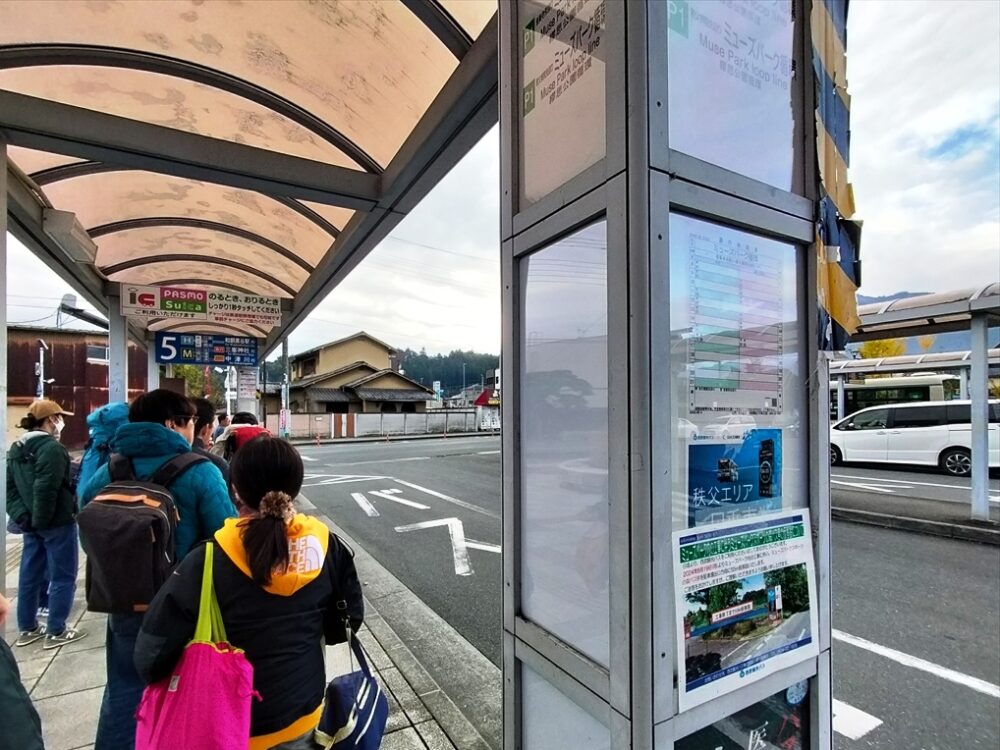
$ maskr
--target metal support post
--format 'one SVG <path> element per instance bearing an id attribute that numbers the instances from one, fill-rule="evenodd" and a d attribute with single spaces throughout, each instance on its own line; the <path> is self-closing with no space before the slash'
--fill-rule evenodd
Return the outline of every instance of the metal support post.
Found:
<path id="1" fill-rule="evenodd" d="M 147 342 L 147 391 L 158 390 L 160 383 L 160 377 L 159 366 L 156 361 L 155 352 L 155 343 L 151 340 Z"/>
<path id="2" fill-rule="evenodd" d="M 128 340 L 127 319 L 121 312 L 119 294 L 109 294 L 108 299 L 108 356 L 109 360 L 108 373 L 108 403 L 128 402 Z"/>
<path id="3" fill-rule="evenodd" d="M 3 270 L 3 281 L 0 281 L 0 424 L 4 425 L 6 432 L 7 420 L 7 293 L 6 289 L 7 267 L 7 149 L 5 141 L 0 137 L 0 270 Z M 7 443 L 6 436 L 0 442 L 0 519 L 4 519 L 4 525 L 0 529 L 0 593 L 6 592 L 6 512 L 7 463 L 6 458 Z"/>
<path id="4" fill-rule="evenodd" d="M 846 415 L 846 400 L 845 377 L 844 375 L 838 375 L 837 386 L 837 420 L 843 419 Z"/>
<path id="5" fill-rule="evenodd" d="M 968 368 L 964 368 L 959 369 L 960 389 L 960 400 L 969 400 L 969 373 Z"/>
<path id="6" fill-rule="evenodd" d="M 971 517 L 976 520 L 989 520 L 988 475 L 988 389 L 987 356 L 988 322 L 986 316 L 973 314 L 970 327 L 971 341 L 971 382 L 969 388 L 971 399 Z"/>
<path id="7" fill-rule="evenodd" d="M 280 430 L 281 436 L 287 438 L 290 432 L 289 393 L 289 383 L 290 379 L 289 362 L 289 352 L 288 341 L 287 337 L 282 340 L 282 352 L 281 357 L 283 377 L 281 387 L 281 404 L 280 409 L 285 418 L 284 429 Z"/>

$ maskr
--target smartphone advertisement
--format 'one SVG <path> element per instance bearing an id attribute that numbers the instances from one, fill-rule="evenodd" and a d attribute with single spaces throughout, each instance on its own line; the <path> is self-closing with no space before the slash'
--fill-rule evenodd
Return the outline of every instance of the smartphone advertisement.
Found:
<path id="1" fill-rule="evenodd" d="M 711 435 L 693 434 L 688 446 L 688 525 L 692 527 L 778 511 L 782 508 L 782 430 L 773 428 L 751 428 L 738 437 L 727 437 L 720 440 Z"/>

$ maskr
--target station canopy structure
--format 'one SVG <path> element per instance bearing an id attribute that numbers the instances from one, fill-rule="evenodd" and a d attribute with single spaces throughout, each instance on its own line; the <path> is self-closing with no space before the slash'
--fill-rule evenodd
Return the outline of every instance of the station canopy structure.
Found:
<path id="1" fill-rule="evenodd" d="M 991 326 L 1000 324 L 1000 279 L 986 286 L 892 300 L 864 305 L 857 308 L 861 323 L 851 338 L 852 342 L 889 338 L 929 335 L 970 329 L 973 318 L 982 318 Z"/>
<path id="2" fill-rule="evenodd" d="M 148 329 L 249 335 L 265 339 L 268 351 L 299 323 L 497 121 L 497 0 L 422 0 L 258 3 L 149 0 L 110 2 L 0 0 L 0 140 L 8 143 L 8 229 L 101 310 L 125 285 L 155 285 L 231 291 L 282 299 L 282 324 L 276 328 L 160 319 L 130 322 L 132 335 L 146 338 Z M 70 230 L 56 227 L 52 209 L 76 214 Z"/>

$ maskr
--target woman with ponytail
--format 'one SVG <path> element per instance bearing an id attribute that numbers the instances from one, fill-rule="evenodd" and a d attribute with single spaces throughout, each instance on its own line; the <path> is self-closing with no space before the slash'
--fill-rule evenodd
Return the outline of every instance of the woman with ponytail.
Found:
<path id="1" fill-rule="evenodd" d="M 254 669 L 254 687 L 262 699 L 252 705 L 250 750 L 314 748 L 311 738 L 320 718 L 325 687 L 323 645 L 344 642 L 344 616 L 356 631 L 363 619 L 363 597 L 350 550 L 317 519 L 297 512 L 293 504 L 303 482 L 303 463 L 296 449 L 286 441 L 263 434 L 240 447 L 230 463 L 231 484 L 239 509 L 239 519 L 229 519 L 215 535 L 214 586 L 230 643 L 244 650 Z M 156 596 L 144 618 L 135 653 L 136 666 L 148 683 L 167 677 L 194 633 L 205 555 L 204 544 L 193 549 Z M 338 608 L 338 602 L 346 602 L 346 611 Z"/>

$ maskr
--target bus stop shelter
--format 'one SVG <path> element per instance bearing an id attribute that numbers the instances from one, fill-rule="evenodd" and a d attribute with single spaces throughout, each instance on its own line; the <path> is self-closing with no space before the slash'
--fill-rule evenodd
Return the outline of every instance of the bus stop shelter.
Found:
<path id="1" fill-rule="evenodd" d="M 126 341 L 159 332 L 245 334 L 272 351 L 500 117 L 501 131 L 501 281 L 503 293 L 504 748 L 656 750 L 716 746 L 739 736 L 737 748 L 832 747 L 830 510 L 826 440 L 828 352 L 854 329 L 860 235 L 847 176 L 850 102 L 846 81 L 846 4 L 840 0 L 778 0 L 768 4 L 518 0 L 447 0 L 239 3 L 184 1 L 26 3 L 0 0 L 0 263 L 8 229 L 109 318 L 111 398 L 123 398 Z M 194 292 L 234 305 L 246 296 L 266 300 L 258 318 L 122 314 L 159 301 L 159 311 L 204 313 Z M 743 662 L 710 634 L 738 626 L 773 633 L 783 645 Z M 0 417 L 6 417 L 6 362 L 0 358 Z M 705 584 L 708 568 L 717 569 L 721 583 Z"/>
<path id="2" fill-rule="evenodd" d="M 892 338 L 929 335 L 957 331 L 969 331 L 971 350 L 957 361 L 954 355 L 923 355 L 910 362 L 897 361 L 910 358 L 887 358 L 874 364 L 875 371 L 892 372 L 911 370 L 915 367 L 924 370 L 950 367 L 959 370 L 971 405 L 972 423 L 971 518 L 978 520 L 989 520 L 989 501 L 988 428 L 989 420 L 988 389 L 989 373 L 994 351 L 990 349 L 990 328 L 1000 326 L 1000 280 L 986 286 L 920 296 L 861 306 L 858 311 L 862 323 L 851 339 L 856 342 Z M 858 372 L 859 361 L 847 360 L 830 368 L 832 374 Z M 844 383 L 841 374 L 837 382 Z"/>

